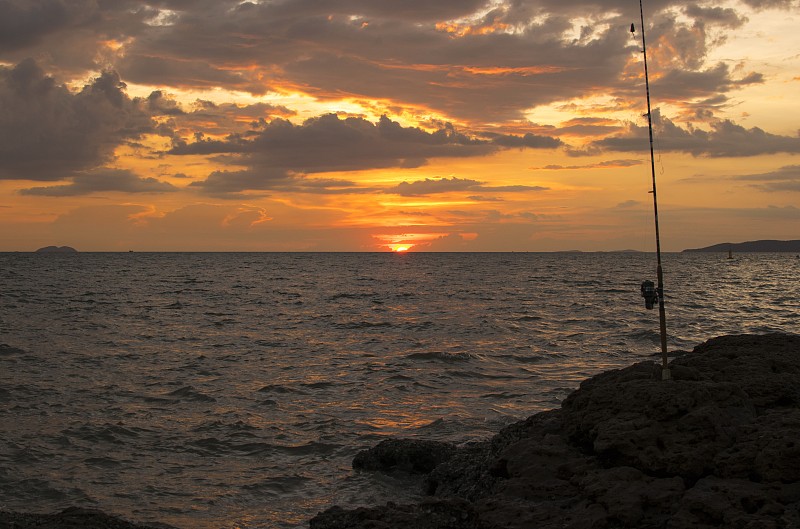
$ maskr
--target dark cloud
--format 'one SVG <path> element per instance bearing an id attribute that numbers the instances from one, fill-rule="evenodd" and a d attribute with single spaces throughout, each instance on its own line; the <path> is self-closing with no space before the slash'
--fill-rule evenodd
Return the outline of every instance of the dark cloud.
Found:
<path id="1" fill-rule="evenodd" d="M 756 127 L 747 129 L 729 120 L 718 120 L 710 124 L 710 131 L 692 127 L 682 128 L 667 118 L 661 116 L 657 108 L 653 113 L 657 149 L 663 151 L 678 151 L 690 153 L 695 156 L 718 157 L 741 157 L 780 153 L 800 153 L 800 138 L 775 135 Z M 649 149 L 647 128 L 630 123 L 627 131 L 623 134 L 593 142 L 592 147 L 609 151 L 632 152 L 644 152 Z"/>
<path id="2" fill-rule="evenodd" d="M 487 0 L 397 1 L 379 0 L 297 0 L 277 2 L 242 2 L 238 0 L 173 0 L 96 2 L 89 0 L 0 0 L 3 15 L 0 31 L 0 58 L 18 60 L 13 49 L 31 56 L 46 56 L 64 72 L 72 67 L 76 76 L 92 68 L 111 66 L 130 82 L 180 88 L 225 88 L 263 94 L 271 90 L 300 90 L 323 100 L 348 97 L 394 101 L 399 105 L 431 109 L 451 118 L 500 122 L 521 117 L 524 111 L 537 106 L 601 91 L 624 96 L 630 94 L 629 79 L 621 75 L 638 44 L 631 40 L 626 28 L 639 17 L 636 5 L 626 0 L 562 1 L 556 0 L 491 2 Z M 720 36 L 706 34 L 706 26 L 739 27 L 746 18 L 734 9 L 673 0 L 652 0 L 646 5 L 654 70 L 662 72 L 664 96 L 678 98 L 687 93 L 703 98 L 736 87 L 727 70 L 703 70 L 703 61 Z M 792 8 L 792 0 L 746 1 L 752 8 Z M 575 27 L 576 19 L 585 20 L 584 27 Z"/>
<path id="3" fill-rule="evenodd" d="M 498 145 L 505 147 L 530 148 L 557 148 L 564 144 L 559 139 L 547 136 L 543 136 L 527 133 L 523 136 L 505 135 L 497 135 L 493 138 L 493 142 Z"/>
<path id="4" fill-rule="evenodd" d="M 742 26 L 748 19 L 741 15 L 731 8 L 713 7 L 706 7 L 695 4 L 690 4 L 684 9 L 684 13 L 696 20 L 720 25 L 734 29 Z"/>
<path id="5" fill-rule="evenodd" d="M 722 62 L 712 68 L 697 71 L 673 69 L 669 71 L 658 80 L 652 83 L 652 91 L 663 100 L 685 102 L 696 98 L 715 97 L 720 97 L 734 88 L 746 85 L 764 83 L 763 74 L 752 72 L 743 78 L 736 80 L 731 77 L 728 66 Z"/>
<path id="6" fill-rule="evenodd" d="M 403 196 L 422 196 L 437 193 L 443 193 L 455 191 L 465 191 L 480 188 L 481 183 L 477 181 L 468 179 L 454 178 L 428 179 L 411 182 L 402 182 L 396 186 L 386 190 L 387 193 L 397 194 Z"/>
<path id="7" fill-rule="evenodd" d="M 574 118 L 558 127 L 554 133 L 561 135 L 596 136 L 601 136 L 611 134 L 620 130 L 620 125 L 615 121 L 605 118 L 582 117 L 584 118 Z"/>
<path id="8" fill-rule="evenodd" d="M 542 167 L 535 167 L 531 169 L 556 170 L 592 169 L 607 169 L 631 167 L 645 163 L 641 160 L 633 159 L 616 159 L 614 160 L 607 160 L 592 164 L 576 165 L 565 166 L 556 164 L 552 164 Z"/>
<path id="9" fill-rule="evenodd" d="M 349 194 L 366 193 L 374 190 L 370 188 L 360 187 L 353 182 L 345 180 L 317 178 L 311 178 L 282 169 L 252 169 L 237 171 L 216 171 L 210 174 L 205 180 L 193 182 L 189 185 L 199 190 L 206 194 L 227 199 L 237 199 L 256 196 L 242 191 L 264 191 L 305 193 L 322 195 L 327 194 Z"/>
<path id="10" fill-rule="evenodd" d="M 744 4 L 745 4 L 757 9 L 782 8 L 787 9 L 792 7 L 796 7 L 796 0 L 742 0 Z"/>
<path id="11" fill-rule="evenodd" d="M 153 130 L 151 119 L 124 91 L 125 86 L 115 72 L 106 72 L 75 94 L 45 74 L 33 60 L 26 60 L 12 68 L 0 68 L 0 145 L 0 178 L 46 181 L 63 179 L 77 172 L 95 167 L 109 160 L 115 147 Z"/>
<path id="12" fill-rule="evenodd" d="M 518 116 L 523 108 L 583 93 L 590 78 L 593 86 L 613 82 L 628 53 L 627 36 L 621 25 L 584 42 L 565 42 L 562 34 L 573 26 L 565 16 L 552 16 L 510 32 L 513 7 L 493 9 L 472 22 L 458 22 L 488 6 L 485 0 L 434 2 L 329 1 L 323 2 L 299 1 L 252 4 L 221 0 L 190 2 L 151 2 L 146 5 L 129 1 L 100 3 L 76 2 L 91 13 L 80 16 L 79 32 L 74 26 L 68 48 L 74 53 L 84 53 L 84 69 L 95 60 L 107 61 L 129 82 L 187 88 L 209 88 L 218 86 L 260 94 L 287 85 L 321 98 L 338 98 L 343 95 L 394 100 L 404 104 L 435 108 L 451 116 L 489 117 L 496 121 Z M 79 59 L 53 56 L 61 68 L 80 63 Z M 124 53 L 116 53 L 106 45 L 110 41 L 124 43 Z M 66 53 L 52 42 L 42 44 L 42 50 Z M 58 5 L 73 11 L 67 2 Z"/>
<path id="13" fill-rule="evenodd" d="M 240 72 L 227 70 L 206 60 L 200 58 L 192 60 L 177 60 L 166 57 L 146 55 L 127 55 L 117 63 L 117 68 L 129 79 L 138 83 L 188 89 L 212 89 L 221 85 L 227 89 L 245 91 L 260 95 L 264 94 L 270 87 L 257 82 L 244 71 Z"/>
<path id="14" fill-rule="evenodd" d="M 787 191 L 794 192 L 800 192 L 800 165 L 784 166 L 774 171 L 757 174 L 742 175 L 734 177 L 732 179 L 743 181 L 752 182 L 752 186 L 765 191 L 776 192 L 783 192 Z"/>
<path id="15" fill-rule="evenodd" d="M 186 114 L 180 106 L 174 99 L 170 98 L 161 91 L 158 90 L 151 93 L 146 100 L 148 109 L 154 114 L 169 116 L 178 116 Z"/>
<path id="16" fill-rule="evenodd" d="M 254 129 L 266 127 L 271 119 L 278 117 L 285 118 L 295 116 L 297 112 L 284 106 L 261 103 L 246 105 L 240 105 L 232 103 L 224 103 L 216 104 L 208 101 L 198 100 L 186 114 L 180 122 L 184 124 L 202 123 L 202 129 L 206 132 L 214 132 L 214 128 L 208 126 L 208 122 L 216 123 L 218 131 L 235 129 L 244 125 Z"/>
<path id="17" fill-rule="evenodd" d="M 232 134 L 223 140 L 201 139 L 192 143 L 180 143 L 168 152 L 175 155 L 233 153 L 239 155 L 234 163 L 254 166 L 292 170 L 300 172 L 324 172 L 396 167 L 419 167 L 432 157 L 467 157 L 484 155 L 498 149 L 486 141 L 471 138 L 450 127 L 430 133 L 414 127 L 403 127 L 383 116 L 377 124 L 362 118 L 351 117 L 343 119 L 333 113 L 310 119 L 297 126 L 285 119 L 275 119 L 250 135 Z"/>
<path id="18" fill-rule="evenodd" d="M 467 198 L 476 202 L 500 202 L 505 201 L 501 198 L 497 197 L 489 197 L 478 195 L 472 195 L 467 197 Z"/>
<path id="19" fill-rule="evenodd" d="M 275 189 L 297 184 L 308 191 L 308 180 L 297 176 L 306 174 L 388 168 L 414 168 L 426 165 L 431 158 L 458 158 L 484 156 L 510 146 L 536 148 L 557 147 L 562 143 L 558 140 L 529 134 L 522 137 L 495 135 L 490 140 L 469 136 L 448 124 L 431 133 L 416 127 L 404 127 L 384 116 L 376 123 L 357 117 L 341 118 L 333 113 L 308 120 L 298 126 L 282 118 L 262 123 L 248 134 L 231 134 L 223 139 L 207 139 L 200 137 L 193 143 L 179 142 L 168 152 L 173 155 L 226 155 L 225 162 L 235 165 L 248 166 L 247 170 L 215 172 L 204 181 L 192 185 L 216 193 L 230 193 L 251 189 Z M 341 183 L 318 186 L 330 193 L 342 187 Z"/>
<path id="20" fill-rule="evenodd" d="M 72 2 L 61 0 L 0 0 L 0 53 L 7 51 L 16 50 L 36 44 L 46 36 L 74 26 L 85 20 L 90 11 L 88 3 L 79 0 Z"/>
<path id="21" fill-rule="evenodd" d="M 623 202 L 616 205 L 615 208 L 622 209 L 627 209 L 636 208 L 642 205 L 643 205 L 643 203 L 639 201 L 633 200 L 630 200 Z"/>
<path id="22" fill-rule="evenodd" d="M 177 191 L 176 187 L 168 183 L 159 181 L 154 178 L 141 178 L 130 171 L 126 170 L 107 168 L 100 168 L 84 173 L 75 175 L 70 184 L 30 188 L 21 190 L 19 194 L 58 197 L 86 195 L 97 192 L 153 193 L 160 193 Z"/>
<path id="23" fill-rule="evenodd" d="M 429 179 L 421 180 L 410 182 L 402 182 L 396 186 L 386 189 L 385 193 L 396 194 L 407 197 L 416 196 L 423 196 L 432 194 L 465 191 L 476 192 L 474 191 L 491 192 L 511 192 L 544 191 L 550 188 L 538 186 L 525 186 L 521 185 L 509 186 L 487 186 L 483 183 L 475 180 L 452 177 L 453 178 Z M 480 198 L 480 200 L 488 200 L 485 198 Z"/>
<path id="24" fill-rule="evenodd" d="M 542 186 L 512 185 L 509 186 L 482 186 L 477 190 L 492 192 L 513 192 L 542 191 L 546 191 L 550 189 L 550 188 Z"/>

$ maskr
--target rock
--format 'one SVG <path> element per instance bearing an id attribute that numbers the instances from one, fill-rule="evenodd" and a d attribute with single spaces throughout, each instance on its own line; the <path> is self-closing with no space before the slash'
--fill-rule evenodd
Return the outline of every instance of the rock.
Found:
<path id="1" fill-rule="evenodd" d="M 46 246 L 48 247 L 43 247 L 36 250 L 36 253 L 77 253 L 77 250 L 71 247 L 67 246 Z"/>
<path id="2" fill-rule="evenodd" d="M 377 529 L 393 527 L 408 529 L 489 529 L 481 525 L 473 508 L 468 502 L 458 499 L 436 500 L 429 499 L 415 505 L 398 505 L 390 502 L 384 506 L 375 508 L 360 508 L 352 510 L 345 510 L 338 507 L 333 507 L 313 518 L 309 523 L 310 529 Z"/>
<path id="3" fill-rule="evenodd" d="M 357 470 L 365 470 L 389 472 L 397 470 L 415 474 L 429 474 L 436 466 L 452 457 L 456 450 L 456 446 L 450 443 L 424 440 L 404 439 L 385 439 L 373 448 L 358 453 L 353 460 L 353 468 Z"/>
<path id="4" fill-rule="evenodd" d="M 742 426 L 736 443 L 717 454 L 714 460 L 714 474 L 724 478 L 734 478 L 749 479 L 755 482 L 771 482 L 794 483 L 800 482 L 800 409 L 788 409 L 786 410 L 769 410 L 758 417 L 750 424 Z"/>
<path id="5" fill-rule="evenodd" d="M 755 408 L 745 392 L 736 384 L 729 382 L 662 381 L 650 379 L 632 378 L 627 371 L 641 372 L 642 365 L 638 366 L 604 374 L 602 382 L 583 385 L 562 403 L 564 432 L 570 440 L 601 459 L 605 464 L 632 466 L 652 475 L 676 475 L 688 480 L 696 480 L 709 473 L 715 455 L 734 444 L 737 425 L 753 423 L 756 416 Z"/>
<path id="6" fill-rule="evenodd" d="M 675 365 L 684 366 L 694 369 L 705 379 L 714 381 L 735 383 L 748 395 L 756 408 L 765 408 L 769 407 L 788 408 L 800 406 L 800 363 L 797 358 L 800 347 L 800 335 L 768 334 L 766 335 L 737 335 L 714 338 L 696 347 L 692 354 L 683 356 L 673 361 Z"/>
<path id="7" fill-rule="evenodd" d="M 727 480 L 711 476 L 699 481 L 684 495 L 672 520 L 670 527 L 718 527 L 733 528 L 742 527 L 773 528 L 796 527 L 783 525 L 779 520 L 787 513 L 785 507 L 776 500 L 776 491 L 774 486 L 760 484 L 745 480 Z"/>
<path id="8" fill-rule="evenodd" d="M 402 462 L 385 468 L 419 470 L 429 468 L 424 491 L 435 496 L 418 505 L 377 507 L 350 511 L 334 507 L 312 519 L 312 529 L 365 528 L 520 528 L 696 529 L 716 527 L 790 529 L 800 527 L 800 335 L 771 334 L 727 336 L 709 340 L 688 353 L 675 357 L 670 364 L 673 380 L 660 381 L 660 366 L 650 361 L 593 376 L 562 402 L 561 408 L 538 414 L 505 428 L 490 440 L 444 450 L 447 455 L 431 464 L 425 451 L 405 450 Z M 457 511 L 464 512 L 464 524 L 454 526 Z"/>

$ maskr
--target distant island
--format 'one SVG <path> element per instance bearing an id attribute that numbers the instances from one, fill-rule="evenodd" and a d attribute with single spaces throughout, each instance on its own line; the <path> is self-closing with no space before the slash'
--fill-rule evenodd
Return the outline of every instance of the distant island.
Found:
<path id="1" fill-rule="evenodd" d="M 48 246 L 46 247 L 40 248 L 36 250 L 36 253 L 78 253 L 77 250 L 69 246 Z"/>
<path id="2" fill-rule="evenodd" d="M 773 240 L 759 240 L 739 243 L 722 243 L 702 248 L 692 249 L 686 249 L 682 252 L 725 252 L 730 251 L 738 253 L 755 252 L 800 252 L 800 240 L 791 240 L 787 241 Z"/>

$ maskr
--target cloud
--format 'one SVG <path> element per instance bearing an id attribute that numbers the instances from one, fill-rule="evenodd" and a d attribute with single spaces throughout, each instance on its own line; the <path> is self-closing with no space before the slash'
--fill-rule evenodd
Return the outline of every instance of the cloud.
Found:
<path id="1" fill-rule="evenodd" d="M 534 167 L 531 169 L 540 170 L 564 170 L 587 169 L 610 169 L 631 167 L 643 164 L 644 162 L 638 159 L 614 159 L 591 164 L 565 166 L 556 164 L 552 164 L 541 167 Z"/>
<path id="2" fill-rule="evenodd" d="M 74 26 L 84 18 L 86 14 L 84 2 L 79 1 L 73 2 L 46 0 L 0 0 L 0 13 L 4 13 L 0 20 L 0 52 L 16 50 L 36 44 L 46 36 Z"/>
<path id="3" fill-rule="evenodd" d="M 643 203 L 639 201 L 633 200 L 627 200 L 616 205 L 615 208 L 620 209 L 627 209 L 636 208 L 642 205 Z"/>
<path id="4" fill-rule="evenodd" d="M 454 178 L 431 179 L 427 178 L 423 180 L 411 182 L 402 182 L 396 186 L 386 190 L 387 193 L 397 194 L 403 196 L 422 196 L 437 193 L 444 193 L 456 191 L 465 191 L 475 189 L 480 187 L 481 183 L 477 181 L 468 179 Z"/>
<path id="5" fill-rule="evenodd" d="M 800 192 L 800 165 L 789 165 L 770 172 L 757 174 L 741 175 L 732 178 L 736 180 L 753 182 L 752 186 L 764 191 L 773 192 Z"/>
<path id="6" fill-rule="evenodd" d="M 245 132 L 252 129 L 265 128 L 270 120 L 276 117 L 287 118 L 295 116 L 297 112 L 281 105 L 273 105 L 265 103 L 257 103 L 246 105 L 231 103 L 218 103 L 202 100 L 197 100 L 179 116 L 174 119 L 179 126 L 200 131 L 206 134 L 224 135 L 233 131 Z"/>
<path id="7" fill-rule="evenodd" d="M 431 157 L 465 157 L 485 155 L 496 150 L 489 142 L 471 138 L 449 127 L 430 133 L 414 127 L 405 128 L 383 116 L 377 124 L 356 116 L 343 119 L 335 114 L 329 114 L 306 120 L 301 126 L 282 119 L 275 119 L 247 137 L 235 133 L 222 140 L 200 140 L 193 143 L 180 143 L 167 152 L 174 155 L 227 153 L 240 155 L 237 163 L 310 172 L 323 172 L 393 167 L 418 167 Z"/>
<path id="8" fill-rule="evenodd" d="M 489 197 L 478 195 L 471 195 L 467 197 L 470 200 L 477 202 L 503 202 L 504 200 L 498 197 Z"/>
<path id="9" fill-rule="evenodd" d="M 690 126 L 682 128 L 667 118 L 661 116 L 659 110 L 655 108 L 653 115 L 657 149 L 661 151 L 677 151 L 689 153 L 695 156 L 714 157 L 741 157 L 780 153 L 800 153 L 800 138 L 775 135 L 756 127 L 747 129 L 729 120 L 718 120 L 710 124 L 710 131 Z M 593 142 L 590 147 L 598 148 L 607 151 L 630 152 L 644 152 L 649 149 L 647 128 L 630 123 L 625 133 Z"/>
<path id="10" fill-rule="evenodd" d="M 745 4 L 758 9 L 779 8 L 783 8 L 787 9 L 791 7 L 796 4 L 794 0 L 742 0 Z"/>
<path id="11" fill-rule="evenodd" d="M 741 15 L 731 8 L 713 7 L 704 7 L 697 4 L 690 4 L 684 8 L 684 14 L 702 22 L 716 24 L 733 29 L 741 27 L 748 19 Z"/>
<path id="12" fill-rule="evenodd" d="M 504 147 L 515 148 L 557 148 L 564 144 L 559 139 L 546 136 L 535 135 L 527 132 L 524 136 L 504 135 L 496 135 L 492 136 L 494 143 Z"/>
<path id="13" fill-rule="evenodd" d="M 424 196 L 432 194 L 464 191 L 475 192 L 511 192 L 544 191 L 550 188 L 539 186 L 525 186 L 521 185 L 507 186 L 487 186 L 483 183 L 475 180 L 453 177 L 451 178 L 432 179 L 428 178 L 412 182 L 402 182 L 396 186 L 384 190 L 384 192 L 408 197 L 417 196 Z M 486 198 L 472 197 L 470 198 L 484 201 L 491 200 Z"/>
<path id="14" fill-rule="evenodd" d="M 555 132 L 560 135 L 595 136 L 607 135 L 621 130 L 618 122 L 606 118 L 584 117 L 580 117 L 571 119 L 560 126 Z"/>
<path id="15" fill-rule="evenodd" d="M 166 85 L 174 88 L 189 89 L 211 89 L 222 86 L 229 90 L 247 91 L 255 95 L 264 95 L 271 87 L 262 83 L 255 82 L 246 72 L 229 71 L 212 62 L 199 58 L 191 60 L 172 60 L 168 58 L 155 55 L 126 55 L 117 65 L 127 78 L 141 84 L 152 85 Z"/>
<path id="16" fill-rule="evenodd" d="M 31 27 L 23 34 L 43 36 L 18 43 L 32 55 L 55 50 L 52 56 L 60 67 L 97 67 L 98 56 L 130 82 L 186 89 L 222 88 L 259 94 L 297 88 L 319 99 L 339 99 L 346 96 L 395 100 L 398 104 L 434 109 L 447 116 L 485 118 L 498 121 L 521 116 L 522 110 L 538 104 L 579 95 L 591 87 L 613 83 L 627 56 L 625 32 L 609 29 L 584 42 L 571 42 L 562 35 L 572 27 L 565 17 L 556 15 L 523 24 L 513 21 L 514 5 L 500 6 L 485 13 L 486 0 L 393 3 L 360 1 L 322 2 L 301 1 L 249 3 L 229 0 L 140 4 L 131 1 L 96 3 L 81 0 L 71 3 L 50 1 L 53 12 L 64 11 L 51 26 Z M 71 37 L 66 50 L 56 46 L 56 38 Z M 461 28 L 455 35 L 449 28 Z"/>
<path id="17" fill-rule="evenodd" d="M 341 118 L 333 113 L 308 120 L 298 126 L 285 119 L 275 119 L 246 134 L 231 134 L 223 139 L 199 139 L 193 143 L 179 142 L 167 153 L 172 155 L 223 154 L 228 164 L 248 166 L 246 170 L 214 172 L 205 181 L 193 183 L 195 187 L 214 193 L 233 193 L 250 189 L 289 189 L 310 191 L 310 185 L 320 191 L 335 192 L 335 188 L 354 188 L 351 182 L 333 181 L 320 185 L 302 176 L 307 174 L 389 168 L 415 168 L 427 165 L 429 158 L 462 158 L 486 156 L 506 147 L 503 143 L 519 147 L 537 148 L 559 146 L 558 140 L 546 141 L 534 135 L 521 136 L 519 144 L 512 142 L 513 136 L 496 135 L 490 140 L 471 136 L 457 130 L 449 123 L 431 133 L 416 127 L 404 127 L 384 116 L 376 123 L 357 117 Z"/>
<path id="18" fill-rule="evenodd" d="M 159 181 L 154 178 L 141 178 L 130 171 L 126 170 L 107 168 L 98 168 L 72 177 L 72 183 L 63 185 L 30 188 L 20 190 L 20 194 L 28 195 L 58 197 L 86 195 L 97 192 L 153 193 L 161 193 L 178 191 L 176 187 L 171 184 Z"/>
<path id="19" fill-rule="evenodd" d="M 763 75 L 753 72 L 738 80 L 732 78 L 728 66 L 722 62 L 713 67 L 703 70 L 691 70 L 671 69 L 658 79 L 652 83 L 652 91 L 664 100 L 683 102 L 695 99 L 703 99 L 711 96 L 720 97 L 734 88 L 752 84 L 759 84 L 764 82 Z"/>
<path id="20" fill-rule="evenodd" d="M 227 199 L 236 199 L 254 196 L 250 194 L 244 194 L 243 191 L 275 191 L 317 194 L 343 194 L 368 193 L 374 189 L 361 187 L 351 181 L 335 179 L 311 178 L 282 169 L 266 169 L 262 168 L 236 171 L 216 171 L 210 174 L 205 180 L 192 182 L 190 186 L 206 194 Z"/>
<path id="21" fill-rule="evenodd" d="M 45 74 L 33 60 L 26 60 L 12 68 L 0 67 L 0 144 L 0 179 L 20 179 L 40 181 L 58 180 L 109 161 L 117 145 L 136 139 L 153 130 L 151 118 L 123 92 L 125 87 L 115 72 L 105 72 L 75 93 Z"/>
<path id="22" fill-rule="evenodd" d="M 631 94 L 630 78 L 621 74 L 629 63 L 631 52 L 638 47 L 626 31 L 636 8 L 620 0 L 541 1 L 537 2 L 469 0 L 388 2 L 367 0 L 260 2 L 230 0 L 163 1 L 146 3 L 129 1 L 99 2 L 87 0 L 0 0 L 3 16 L 0 28 L 0 51 L 6 60 L 20 60 L 20 55 L 46 57 L 63 72 L 80 76 L 91 70 L 113 67 L 126 81 L 174 88 L 242 90 L 261 95 L 270 92 L 301 91 L 319 99 L 361 98 L 392 102 L 398 106 L 429 110 L 458 121 L 472 120 L 498 123 L 522 117 L 530 108 L 601 91 L 625 98 Z M 648 1 L 654 67 L 664 74 L 663 93 L 679 95 L 692 88 L 685 73 L 703 74 L 690 92 L 702 98 L 735 88 L 728 71 L 702 68 L 710 49 L 722 42 L 717 32 L 706 32 L 706 26 L 736 29 L 746 20 L 745 7 L 717 7 L 674 0 Z M 754 9 L 792 9 L 792 0 L 747 0 Z M 674 89 L 665 81 L 674 79 L 678 85 Z"/>

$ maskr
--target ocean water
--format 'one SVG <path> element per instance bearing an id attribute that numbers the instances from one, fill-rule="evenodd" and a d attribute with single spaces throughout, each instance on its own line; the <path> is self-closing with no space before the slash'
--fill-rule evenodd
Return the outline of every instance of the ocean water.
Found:
<path id="1" fill-rule="evenodd" d="M 556 405 L 588 375 L 653 357 L 659 352 L 658 312 L 645 310 L 638 288 L 643 279 L 655 280 L 655 255 L 634 253 L 380 254 L 189 254 L 145 253 L 54 255 L 0 253 L 0 417 L 0 508 L 48 513 L 72 505 L 98 508 L 137 521 L 159 521 L 185 528 L 306 528 L 309 517 L 335 503 L 349 506 L 414 500 L 414 491 L 403 478 L 351 471 L 353 455 L 391 435 L 463 442 L 487 437 L 505 425 Z M 670 349 L 688 349 L 719 334 L 800 330 L 800 258 L 792 254 L 742 254 L 731 260 L 720 254 L 665 254 L 664 263 Z"/>

